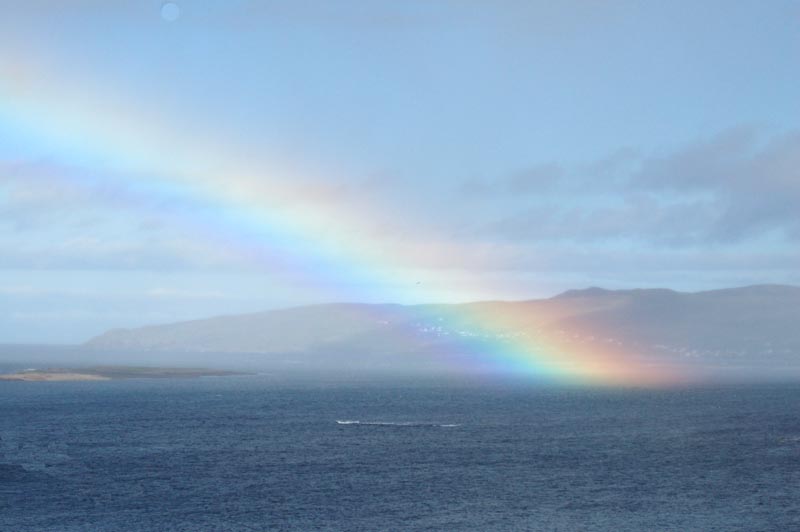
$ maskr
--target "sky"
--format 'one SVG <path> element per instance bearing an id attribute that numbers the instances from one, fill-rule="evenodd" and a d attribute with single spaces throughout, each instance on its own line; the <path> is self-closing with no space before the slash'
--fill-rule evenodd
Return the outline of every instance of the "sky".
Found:
<path id="1" fill-rule="evenodd" d="M 689 291 L 765 283 L 800 283 L 800 1 L 565 2 L 450 0 L 363 1 L 83 1 L 0 1 L 0 343 L 77 343 L 110 329 L 332 301 L 422 303 L 548 297 L 573 287 L 664 287 Z"/>

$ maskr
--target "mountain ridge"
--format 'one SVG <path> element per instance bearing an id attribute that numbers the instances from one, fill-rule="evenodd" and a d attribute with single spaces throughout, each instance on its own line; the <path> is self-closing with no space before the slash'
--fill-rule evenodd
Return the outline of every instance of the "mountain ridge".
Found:
<path id="1" fill-rule="evenodd" d="M 308 366 L 345 365 L 355 367 L 421 364 L 431 353 L 450 352 L 457 341 L 472 338 L 497 341 L 522 335 L 543 340 L 566 337 L 581 342 L 609 342 L 651 359 L 718 365 L 736 364 L 757 367 L 800 366 L 800 287 L 789 285 L 753 285 L 742 287 L 692 292 L 656 289 L 609 290 L 595 287 L 568 291 L 549 298 L 514 301 L 484 301 L 447 305 L 429 304 L 419 305 L 348 303 L 327 303 L 235 315 L 230 315 L 131 329 L 114 329 L 91 339 L 85 345 L 97 349 L 188 352 L 250 353 L 263 355 L 263 360 Z"/>

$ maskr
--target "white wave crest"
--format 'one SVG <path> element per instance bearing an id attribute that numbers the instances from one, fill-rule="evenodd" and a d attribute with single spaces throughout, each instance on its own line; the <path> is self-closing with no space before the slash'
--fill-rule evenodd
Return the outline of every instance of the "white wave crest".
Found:
<path id="1" fill-rule="evenodd" d="M 461 426 L 458 424 L 444 424 L 432 422 L 403 422 L 381 421 L 371 421 L 349 420 L 336 420 L 336 423 L 340 425 L 354 425 L 377 426 L 387 426 L 410 427 L 439 427 L 448 428 Z"/>

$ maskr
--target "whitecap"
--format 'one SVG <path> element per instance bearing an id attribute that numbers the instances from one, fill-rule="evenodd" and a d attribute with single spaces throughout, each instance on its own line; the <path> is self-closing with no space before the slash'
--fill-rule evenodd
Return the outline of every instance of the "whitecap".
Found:
<path id="1" fill-rule="evenodd" d="M 410 427 L 440 427 L 451 428 L 460 426 L 460 424 L 444 424 L 432 422 L 400 421 L 372 421 L 350 420 L 336 420 L 336 423 L 340 425 L 352 425 L 375 426 L 387 426 Z"/>

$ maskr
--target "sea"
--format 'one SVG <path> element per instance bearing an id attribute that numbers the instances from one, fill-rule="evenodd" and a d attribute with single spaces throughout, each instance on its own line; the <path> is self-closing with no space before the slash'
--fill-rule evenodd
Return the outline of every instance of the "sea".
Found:
<path id="1" fill-rule="evenodd" d="M 0 382 L 0 530 L 10 532 L 175 531 L 800 531 L 800 387 L 798 383 L 704 386 L 664 389 L 556 387 L 517 382 L 391 380 L 347 382 L 283 380 L 267 374 L 190 379 L 130 380 L 95 382 Z"/>

